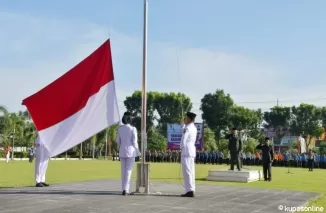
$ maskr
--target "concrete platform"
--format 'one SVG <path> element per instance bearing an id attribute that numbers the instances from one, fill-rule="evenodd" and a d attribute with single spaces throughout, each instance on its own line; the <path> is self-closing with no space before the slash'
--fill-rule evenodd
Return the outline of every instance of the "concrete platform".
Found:
<path id="1" fill-rule="evenodd" d="M 241 182 L 245 183 L 257 181 L 262 179 L 263 175 L 261 170 L 252 170 L 242 169 L 241 171 L 233 170 L 235 171 L 230 171 L 227 169 L 216 169 L 214 170 L 210 170 L 206 179 L 206 180 L 213 181 L 233 182 Z"/>
<path id="2" fill-rule="evenodd" d="M 159 192 L 169 194 L 169 196 L 139 196 L 135 195 L 125 196 L 121 196 L 120 184 L 120 180 L 103 180 L 101 181 L 93 181 L 65 184 L 59 184 L 44 188 L 37 188 L 31 187 L 12 189 L 0 189 L 0 213 L 73 213 L 153 213 L 170 213 L 174 212 L 183 213 L 260 213 L 279 213 L 278 206 L 295 206 L 295 207 L 304 205 L 308 199 L 315 198 L 319 194 L 277 190 L 238 188 L 234 187 L 207 185 L 197 185 L 196 194 L 196 198 L 183 198 L 178 196 L 185 191 L 180 183 L 154 183 L 151 187 L 151 192 Z"/>

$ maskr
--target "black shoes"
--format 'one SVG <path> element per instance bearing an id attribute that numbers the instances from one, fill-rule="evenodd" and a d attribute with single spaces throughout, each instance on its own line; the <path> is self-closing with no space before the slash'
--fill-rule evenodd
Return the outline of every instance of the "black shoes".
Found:
<path id="1" fill-rule="evenodd" d="M 34 186 L 37 187 L 43 187 L 45 186 L 41 183 L 38 183 Z"/>
<path id="2" fill-rule="evenodd" d="M 194 192 L 195 191 L 190 191 L 186 193 L 181 195 L 181 197 L 195 197 Z"/>
<path id="3" fill-rule="evenodd" d="M 129 195 L 128 191 L 127 193 L 126 190 L 123 190 L 122 193 L 123 196 Z"/>
<path id="4" fill-rule="evenodd" d="M 47 187 L 50 185 L 44 182 L 42 183 L 38 183 L 34 186 L 37 187 Z"/>

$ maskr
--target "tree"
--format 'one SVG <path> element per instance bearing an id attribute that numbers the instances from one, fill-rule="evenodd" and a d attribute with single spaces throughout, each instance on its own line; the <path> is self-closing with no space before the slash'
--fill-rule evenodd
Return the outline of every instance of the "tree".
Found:
<path id="1" fill-rule="evenodd" d="M 156 110 L 159 116 L 160 117 L 156 120 L 158 121 L 158 126 L 162 134 L 165 134 L 167 130 L 167 124 L 170 123 L 179 123 L 183 122 L 184 114 L 186 111 L 190 111 L 192 107 L 191 100 L 191 99 L 184 94 L 180 93 L 156 93 L 156 96 L 154 104 Z"/>
<path id="2" fill-rule="evenodd" d="M 302 104 L 298 107 L 294 106 L 292 107 L 293 119 L 292 125 L 291 126 L 291 130 L 294 134 L 298 135 L 302 133 L 303 133 L 308 136 L 307 137 L 306 142 L 307 149 L 308 149 L 312 141 L 316 138 L 321 136 L 323 132 L 323 128 L 322 124 L 323 124 L 322 110 L 319 108 L 313 105 L 307 104 Z"/>
<path id="3" fill-rule="evenodd" d="M 326 128 L 326 107 L 325 106 L 320 108 L 321 113 L 322 125 L 324 128 L 325 130 Z"/>
<path id="4" fill-rule="evenodd" d="M 130 96 L 126 97 L 126 99 L 124 102 L 124 104 L 127 110 L 128 111 L 132 114 L 133 118 L 133 125 L 138 129 L 136 130 L 141 131 L 141 125 L 142 105 L 142 92 L 140 91 L 136 91 Z M 155 106 L 154 103 L 158 94 L 157 92 L 148 92 L 147 95 L 147 121 L 146 132 L 154 126 L 155 115 L 154 114 L 155 110 Z"/>
<path id="5" fill-rule="evenodd" d="M 204 150 L 208 151 L 217 150 L 217 144 L 214 136 L 214 132 L 210 129 L 208 128 L 204 128 Z"/>
<path id="6" fill-rule="evenodd" d="M 321 142 L 319 146 L 319 154 L 322 154 L 320 155 L 326 154 L 326 142 Z"/>
<path id="7" fill-rule="evenodd" d="M 222 131 L 227 129 L 230 124 L 230 113 L 234 104 L 232 99 L 229 94 L 225 94 L 223 90 L 216 90 L 216 92 L 207 94 L 201 99 L 201 105 L 200 109 L 201 109 L 203 113 L 202 116 L 203 121 L 207 124 L 210 129 L 214 131 L 217 142 L 219 143 L 221 136 Z"/>
<path id="8" fill-rule="evenodd" d="M 115 124 L 106 129 L 105 129 L 97 134 L 96 137 L 97 138 L 96 145 L 101 152 L 103 149 L 107 150 L 107 151 L 106 155 L 110 158 L 112 155 L 112 151 L 118 152 L 117 140 L 117 134 L 119 126 L 119 124 Z M 106 144 L 108 146 L 105 148 Z"/>
<path id="9" fill-rule="evenodd" d="M 249 152 L 254 153 L 256 149 L 256 147 L 259 143 L 259 141 L 258 140 L 253 138 L 249 138 L 244 145 L 243 152 L 246 152 L 244 153 Z"/>
<path id="10" fill-rule="evenodd" d="M 29 146 L 33 146 L 36 139 L 36 135 L 37 136 L 35 128 L 33 123 L 31 122 L 25 121 L 23 137 L 24 138 L 23 140 L 25 145 Z"/>
<path id="11" fill-rule="evenodd" d="M 226 158 L 228 153 L 229 153 L 228 146 L 228 140 L 225 139 L 221 139 L 218 145 L 218 150 L 223 153 Z"/>
<path id="12" fill-rule="evenodd" d="M 279 140 L 280 141 L 288 130 L 290 130 L 291 120 L 292 120 L 291 113 L 291 109 L 290 107 L 286 107 L 276 106 L 272 108 L 271 109 L 269 112 L 265 112 L 263 117 L 264 119 L 267 123 L 266 127 L 270 128 L 271 127 L 273 128 L 276 133 L 278 141 Z"/>
<path id="13" fill-rule="evenodd" d="M 232 125 L 236 127 L 240 130 L 247 130 L 256 129 L 261 123 L 261 118 L 257 112 L 257 111 L 246 108 L 242 106 L 236 106 L 236 105 L 231 108 L 230 121 Z"/>
<path id="14" fill-rule="evenodd" d="M 3 134 L 6 127 L 8 113 L 7 109 L 3 106 L 0 105 L 0 136 L 2 136 L 2 134 Z"/>
<path id="15" fill-rule="evenodd" d="M 157 129 L 158 128 L 153 128 L 148 131 L 147 149 L 150 150 L 155 150 L 162 151 L 166 150 L 167 144 L 167 138 L 162 135 L 161 135 Z"/>

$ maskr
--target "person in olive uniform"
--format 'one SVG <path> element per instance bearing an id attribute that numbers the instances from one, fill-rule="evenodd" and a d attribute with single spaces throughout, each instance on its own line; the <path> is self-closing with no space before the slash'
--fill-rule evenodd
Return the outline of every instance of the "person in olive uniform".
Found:
<path id="1" fill-rule="evenodd" d="M 263 170 L 264 180 L 267 181 L 271 181 L 272 179 L 272 172 L 271 170 L 272 164 L 274 157 L 274 151 L 272 146 L 270 145 L 269 144 L 269 139 L 270 138 L 266 137 L 263 145 L 261 144 L 260 144 L 255 148 L 261 150 L 262 150 L 262 160 Z"/>
<path id="2" fill-rule="evenodd" d="M 236 162 L 238 171 L 242 170 L 241 169 L 240 154 L 241 154 L 243 145 L 242 142 L 241 138 L 238 136 L 237 132 L 237 128 L 233 128 L 230 135 L 229 133 L 226 137 L 229 141 L 228 148 L 230 152 L 230 159 L 231 157 L 230 164 L 230 170 L 234 170 L 235 160 Z"/>

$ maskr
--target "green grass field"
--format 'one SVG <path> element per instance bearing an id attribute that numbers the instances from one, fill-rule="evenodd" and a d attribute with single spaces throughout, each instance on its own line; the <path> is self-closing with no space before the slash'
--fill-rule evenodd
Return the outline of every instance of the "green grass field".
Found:
<path id="1" fill-rule="evenodd" d="M 224 185 L 242 187 L 269 188 L 277 189 L 301 191 L 322 193 L 323 197 L 310 202 L 310 206 L 322 207 L 326 208 L 326 177 L 326 170 L 314 170 L 314 172 L 308 172 L 307 169 L 301 169 L 291 168 L 292 174 L 287 174 L 288 168 L 273 168 L 273 182 L 258 181 L 251 183 L 232 183 L 210 182 L 204 180 L 210 169 L 222 168 L 227 166 L 200 165 L 196 165 L 196 174 L 197 184 L 205 184 Z M 120 166 L 119 162 L 96 160 L 94 161 L 50 161 L 47 174 L 47 180 L 50 184 L 61 183 L 90 180 L 108 179 L 109 178 L 116 179 L 120 178 Z M 0 187 L 17 187 L 34 185 L 34 163 L 30 163 L 26 161 L 12 161 L 7 164 L 2 161 L 0 164 Z M 152 181 L 177 182 L 182 182 L 180 164 L 162 163 L 152 163 L 150 177 Z M 134 168 L 133 177 L 135 177 L 136 173 Z M 253 169 L 258 167 L 248 167 Z"/>

